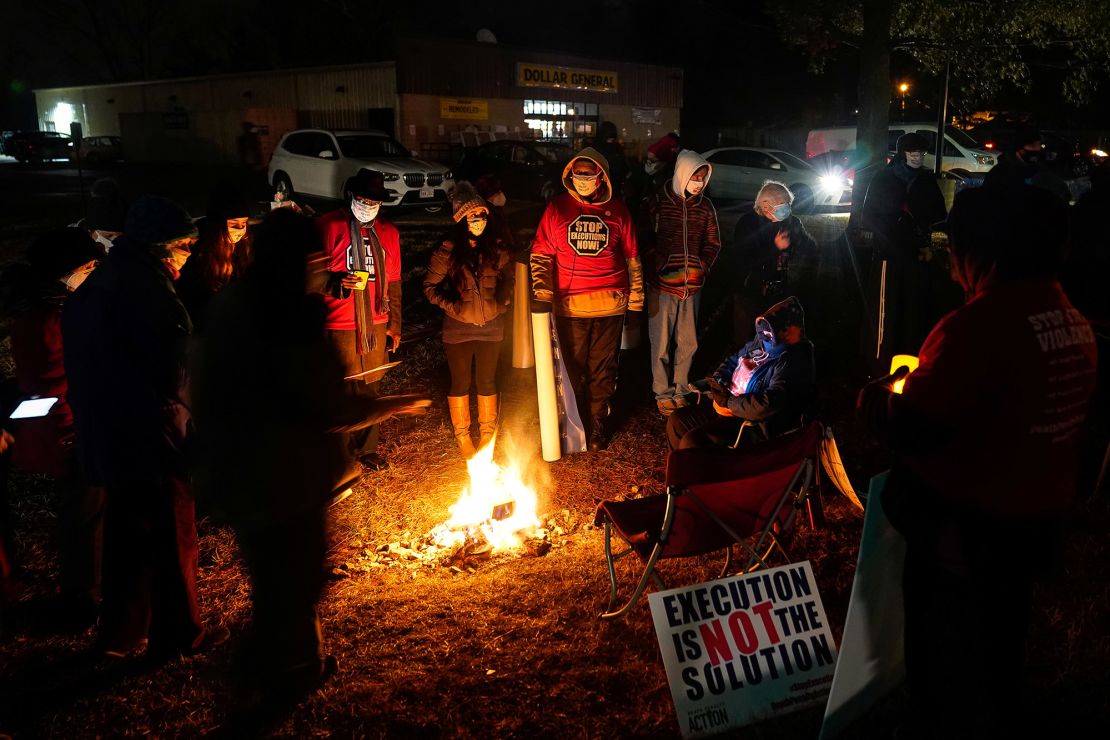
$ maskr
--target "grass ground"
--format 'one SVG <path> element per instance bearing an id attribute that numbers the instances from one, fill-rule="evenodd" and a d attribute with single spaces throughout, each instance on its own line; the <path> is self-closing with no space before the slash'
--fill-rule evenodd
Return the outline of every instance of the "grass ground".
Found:
<path id="1" fill-rule="evenodd" d="M 464 480 L 465 468 L 452 443 L 444 400 L 447 372 L 437 338 L 427 335 L 402 346 L 403 365 L 386 377 L 387 390 L 427 392 L 437 401 L 427 417 L 386 422 L 382 439 L 390 467 L 364 476 L 353 496 L 332 509 L 331 583 L 320 607 L 327 650 L 339 657 L 340 674 L 271 728 L 280 737 L 675 737 L 678 729 L 647 605 L 615 623 L 597 619 L 607 595 L 600 532 L 590 524 L 597 500 L 661 491 L 664 460 L 663 422 L 650 402 L 641 356 L 625 357 L 620 394 L 628 415 L 608 450 L 547 464 L 536 459 L 534 388 L 530 371 L 504 368 L 500 380 L 507 397 L 501 450 L 519 449 L 541 494 L 544 517 L 561 530 L 543 556 L 496 557 L 461 570 L 420 562 L 383 567 L 374 553 L 383 545 L 417 539 L 444 519 Z M 196 736 L 219 732 L 236 706 L 231 674 L 235 651 L 249 625 L 249 587 L 230 531 L 210 519 L 201 519 L 201 609 L 209 620 L 223 620 L 232 628 L 232 641 L 207 654 L 154 669 L 98 664 L 88 653 L 93 636 L 60 634 L 46 620 L 58 577 L 53 543 L 56 503 L 48 480 L 14 476 L 11 485 L 23 590 L 11 616 L 13 630 L 0 645 L 0 731 L 19 737 Z M 1064 576 L 1042 587 L 1030 641 L 1031 709 L 1058 738 L 1091 734 L 1107 726 L 1110 665 L 1110 504 L 1103 498 L 1085 503 L 1071 522 Z M 884 466 L 883 456 L 863 438 L 850 416 L 857 382 L 835 351 L 836 338 L 851 321 L 845 296 L 815 287 L 836 272 L 834 229 L 821 224 L 825 256 L 803 266 L 814 334 L 827 359 L 825 419 L 834 427 L 856 488 Z M 862 521 L 842 498 L 826 498 L 827 528 L 800 530 L 792 554 L 812 562 L 834 634 L 842 632 Z M 739 736 L 751 738 L 813 738 L 818 730 L 821 711 L 811 710 L 745 730 Z M 901 693 L 897 692 L 849 732 L 852 738 L 887 738 L 900 721 Z M 713 578 L 718 561 L 699 558 L 665 564 L 663 571 L 676 585 Z M 435 229 L 411 227 L 408 279 L 415 281 Z M 419 327 L 431 317 L 406 287 L 410 326 Z"/>

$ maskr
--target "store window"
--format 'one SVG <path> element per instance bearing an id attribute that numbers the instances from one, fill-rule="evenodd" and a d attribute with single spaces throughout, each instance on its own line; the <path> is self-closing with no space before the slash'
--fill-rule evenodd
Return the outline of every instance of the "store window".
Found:
<path id="1" fill-rule="evenodd" d="M 525 123 L 534 139 L 556 140 L 577 145 L 584 139 L 590 139 L 596 134 L 598 119 L 598 104 L 568 101 L 528 99 L 523 102 L 523 110 Z"/>

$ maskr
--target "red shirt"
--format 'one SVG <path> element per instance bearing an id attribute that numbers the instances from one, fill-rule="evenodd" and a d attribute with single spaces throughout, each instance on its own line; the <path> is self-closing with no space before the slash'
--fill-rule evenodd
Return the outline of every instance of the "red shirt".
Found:
<path id="1" fill-rule="evenodd" d="M 1094 335 L 1085 318 L 1072 307 L 1058 282 L 1050 280 L 994 281 L 963 307 L 945 317 L 928 336 L 920 351 L 920 367 L 905 381 L 904 402 L 954 435 L 944 445 L 924 453 L 902 454 L 899 458 L 935 489 L 951 499 L 997 515 L 1026 517 L 1060 513 L 1074 497 L 1082 431 L 1095 384 L 1097 357 Z"/>
<path id="2" fill-rule="evenodd" d="M 353 254 L 349 226 L 352 217 L 346 208 L 327 213 L 316 220 L 316 224 L 323 236 L 325 252 L 330 260 L 328 270 L 334 272 L 345 272 L 353 270 Z M 387 284 L 401 281 L 401 261 L 399 231 L 391 224 L 379 217 L 371 223 L 385 254 L 385 274 Z M 352 330 L 356 329 L 353 291 L 345 298 L 324 297 L 329 312 L 324 328 L 331 330 Z M 376 266 L 367 281 L 366 290 L 376 292 L 370 296 L 374 324 L 383 324 L 389 321 L 389 312 L 378 312 L 373 308 L 377 303 L 378 291 L 382 291 L 382 281 L 377 279 L 382 266 Z M 366 263 L 369 267 L 372 259 L 372 255 L 366 257 Z M 380 296 L 383 300 L 387 297 L 383 292 Z M 401 310 L 398 305 L 390 310 Z"/>
<path id="3" fill-rule="evenodd" d="M 630 287 L 627 260 L 639 257 L 631 216 L 623 200 L 610 200 L 598 206 L 580 202 L 564 191 L 549 203 L 538 226 L 531 253 L 553 256 L 554 288 L 556 296 L 567 296 L 603 290 L 620 290 L 627 296 Z"/>

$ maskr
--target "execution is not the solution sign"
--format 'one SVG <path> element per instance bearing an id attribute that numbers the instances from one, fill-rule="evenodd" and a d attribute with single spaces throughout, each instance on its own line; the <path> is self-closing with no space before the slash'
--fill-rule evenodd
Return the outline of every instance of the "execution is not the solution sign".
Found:
<path id="1" fill-rule="evenodd" d="M 803 562 L 649 595 L 650 606 L 682 734 L 686 738 L 715 733 L 825 702 L 836 662 L 836 648 L 808 560 Z"/>

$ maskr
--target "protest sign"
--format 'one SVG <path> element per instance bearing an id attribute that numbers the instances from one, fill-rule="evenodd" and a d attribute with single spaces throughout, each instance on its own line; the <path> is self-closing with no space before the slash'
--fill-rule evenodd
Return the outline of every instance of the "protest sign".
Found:
<path id="1" fill-rule="evenodd" d="M 889 523 L 880 504 L 880 496 L 888 475 L 886 471 L 871 479 L 858 559 L 843 635 L 840 655 L 836 668 L 820 736 L 821 740 L 836 738 L 885 694 L 898 684 L 904 674 L 903 644 L 904 616 L 902 597 L 902 566 L 905 555 L 905 540 Z"/>
<path id="2" fill-rule="evenodd" d="M 836 648 L 808 560 L 803 562 L 649 595 L 649 602 L 682 734 L 686 739 L 710 734 L 824 703 L 836 661 Z"/>

